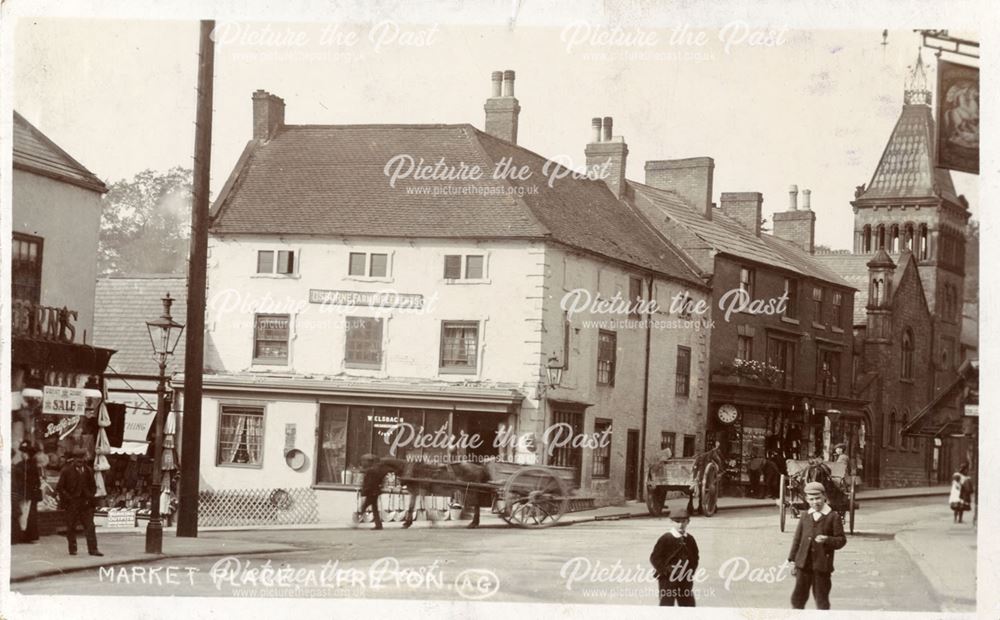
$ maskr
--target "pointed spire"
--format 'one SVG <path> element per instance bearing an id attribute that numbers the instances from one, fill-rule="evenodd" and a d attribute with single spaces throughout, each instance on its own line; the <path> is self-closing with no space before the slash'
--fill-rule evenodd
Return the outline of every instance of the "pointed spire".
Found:
<path id="1" fill-rule="evenodd" d="M 908 105 L 931 105 L 931 94 L 928 88 L 926 70 L 922 58 L 922 53 L 918 47 L 918 58 L 916 64 L 909 68 L 910 72 L 905 82 L 904 89 L 904 103 Z"/>

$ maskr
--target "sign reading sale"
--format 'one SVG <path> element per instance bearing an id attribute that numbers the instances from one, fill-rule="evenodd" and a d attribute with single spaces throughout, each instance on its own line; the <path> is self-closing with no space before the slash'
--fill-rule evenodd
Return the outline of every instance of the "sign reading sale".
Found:
<path id="1" fill-rule="evenodd" d="M 52 415 L 84 415 L 86 402 L 83 389 L 53 386 L 45 386 L 43 390 L 43 400 L 42 413 Z"/>

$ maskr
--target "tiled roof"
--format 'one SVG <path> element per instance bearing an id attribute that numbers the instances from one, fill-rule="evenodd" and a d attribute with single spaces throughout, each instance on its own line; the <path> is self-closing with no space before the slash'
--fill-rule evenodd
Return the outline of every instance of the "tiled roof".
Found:
<path id="1" fill-rule="evenodd" d="M 941 197 L 959 205 L 949 171 L 934 167 L 934 124 L 931 108 L 925 105 L 905 105 L 895 126 L 870 182 L 860 199 Z"/>
<path id="2" fill-rule="evenodd" d="M 187 301 L 186 278 L 173 276 L 147 275 L 142 276 L 98 278 L 95 295 L 94 341 L 96 345 L 109 347 L 117 350 L 107 373 L 155 376 L 159 368 L 154 360 L 146 322 L 158 318 L 162 313 L 162 299 L 168 291 L 175 300 L 170 311 L 176 322 L 185 323 Z M 183 371 L 184 363 L 185 338 L 183 334 L 173 356 L 169 357 L 167 363 L 167 375 Z"/>
<path id="3" fill-rule="evenodd" d="M 842 279 L 857 290 L 854 297 L 853 320 L 853 325 L 862 325 L 867 322 L 868 286 L 869 269 L 866 264 L 872 259 L 872 255 L 858 255 L 845 252 L 818 253 L 813 257 L 816 262 L 822 264 L 829 270 L 839 274 Z"/>
<path id="4" fill-rule="evenodd" d="M 792 243 L 765 233 L 758 237 L 744 226 L 726 215 L 719 209 L 714 209 L 711 221 L 707 220 L 673 192 L 630 181 L 637 207 L 674 242 L 684 251 L 696 252 L 708 248 L 718 252 L 772 266 L 805 276 L 844 287 L 855 286 L 838 276 L 838 272 L 829 269 Z M 671 224 L 676 224 L 688 234 L 677 235 Z M 707 270 L 711 271 L 711 265 L 703 265 Z"/>
<path id="5" fill-rule="evenodd" d="M 697 276 L 628 204 L 617 199 L 602 181 L 564 178 L 549 186 L 545 158 L 523 148 L 495 138 L 467 124 L 442 125 L 285 126 L 269 142 L 252 144 L 242 166 L 238 166 L 213 210 L 213 234 L 303 234 L 337 236 L 492 239 L 514 238 L 551 240 L 688 281 L 699 281 Z M 431 167 L 443 159 L 444 166 L 478 166 L 483 173 L 480 179 L 438 180 L 398 179 L 392 188 L 386 173 L 387 163 L 402 154 Z M 506 159 L 515 169 L 527 165 L 532 174 L 528 180 L 493 179 L 495 168 Z M 441 188 L 450 193 L 420 193 Z"/>
<path id="6" fill-rule="evenodd" d="M 101 193 L 108 192 L 105 184 L 86 168 L 53 142 L 17 112 L 13 113 L 13 167 L 55 178 Z"/>

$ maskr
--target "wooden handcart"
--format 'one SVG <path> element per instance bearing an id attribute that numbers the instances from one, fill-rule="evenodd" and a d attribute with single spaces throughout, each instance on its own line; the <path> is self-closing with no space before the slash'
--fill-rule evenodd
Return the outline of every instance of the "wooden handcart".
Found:
<path id="1" fill-rule="evenodd" d="M 785 531 L 787 514 L 790 510 L 796 519 L 802 512 L 808 510 L 808 505 L 803 489 L 808 482 L 817 481 L 824 485 L 829 505 L 840 514 L 850 533 L 854 534 L 855 520 L 855 512 L 858 507 L 856 500 L 856 476 L 848 474 L 848 463 L 843 461 L 831 462 L 819 460 L 800 461 L 791 459 L 786 461 L 787 475 L 782 474 L 780 484 L 779 507 L 780 511 L 779 526 L 781 532 Z"/>
<path id="2" fill-rule="evenodd" d="M 673 458 L 668 454 L 663 455 L 648 467 L 646 483 L 646 502 L 651 516 L 661 516 L 668 491 L 677 491 L 686 494 L 689 499 L 688 505 L 708 518 L 716 513 L 721 481 L 721 459 L 716 448 L 695 457 L 681 458 Z"/>

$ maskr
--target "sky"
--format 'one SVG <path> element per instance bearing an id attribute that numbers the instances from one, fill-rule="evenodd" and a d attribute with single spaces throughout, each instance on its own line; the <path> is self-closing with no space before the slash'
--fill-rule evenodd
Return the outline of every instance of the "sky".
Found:
<path id="1" fill-rule="evenodd" d="M 261 88 L 285 98 L 288 124 L 469 123 L 482 128 L 492 70 L 514 69 L 520 107 L 518 143 L 548 158 L 567 157 L 582 166 L 592 116 L 613 116 L 615 132 L 628 143 L 627 177 L 642 182 L 646 160 L 707 156 L 715 158 L 714 201 L 725 191 L 758 191 L 764 194 L 764 218 L 787 208 L 789 184 L 812 190 L 812 207 L 817 215 L 816 243 L 844 249 L 852 244 L 853 216 L 850 204 L 856 186 L 869 182 L 901 109 L 906 71 L 916 60 L 921 39 L 911 30 L 890 30 L 884 46 L 881 29 L 800 30 L 774 23 L 757 28 L 737 18 L 705 29 L 683 21 L 613 23 L 572 18 L 510 24 L 461 23 L 461 19 L 393 19 L 376 15 L 353 22 L 219 21 L 217 25 L 211 188 L 216 196 L 251 136 L 251 93 Z M 34 18 L 17 20 L 13 49 L 13 107 L 107 183 L 129 178 L 143 170 L 192 165 L 199 24 L 193 21 Z M 969 198 L 974 216 L 979 212 L 978 176 L 952 172 L 957 191 Z M 932 51 L 923 50 L 930 86 L 936 83 Z"/>

